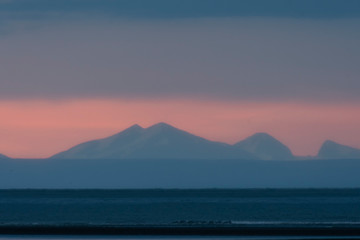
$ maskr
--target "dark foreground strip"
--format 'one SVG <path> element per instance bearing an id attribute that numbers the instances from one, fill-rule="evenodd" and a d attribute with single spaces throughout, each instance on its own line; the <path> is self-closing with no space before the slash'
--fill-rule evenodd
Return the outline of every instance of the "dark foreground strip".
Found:
<path id="1" fill-rule="evenodd" d="M 223 236 L 334 236 L 360 236 L 360 227 L 270 227 L 228 226 L 161 226 L 43 226 L 0 226 L 0 234 L 7 235 L 189 235 L 208 236 L 212 235 Z"/>

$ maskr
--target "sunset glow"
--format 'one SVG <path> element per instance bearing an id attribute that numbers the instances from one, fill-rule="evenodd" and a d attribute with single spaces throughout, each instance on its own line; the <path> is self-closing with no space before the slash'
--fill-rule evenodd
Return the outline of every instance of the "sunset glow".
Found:
<path id="1" fill-rule="evenodd" d="M 355 147 L 360 147 L 357 136 L 360 136 L 360 129 L 358 125 L 360 121 L 359 104 L 325 104 L 261 102 L 219 101 L 188 99 L 163 99 L 159 100 L 137 99 L 81 99 L 64 101 L 32 100 L 0 101 L 0 110 L 2 114 L 0 121 L 0 152 L 12 157 L 25 158 L 35 158 L 48 157 L 81 142 L 109 136 L 123 130 L 136 123 L 146 127 L 158 122 L 166 122 L 176 127 L 211 140 L 234 143 L 257 132 L 267 132 L 287 144 L 296 155 L 315 155 L 322 142 L 328 138 Z"/>
<path id="2" fill-rule="evenodd" d="M 117 133 L 134 124 L 147 127 L 159 122 L 165 122 L 178 128 L 208 139 L 233 144 L 257 132 L 266 132 L 288 146 L 296 156 L 316 155 L 323 142 L 329 139 L 343 145 L 360 148 L 360 66 L 360 14 L 358 1 L 330 1 L 290 1 L 222 1 L 144 1 L 59 1 L 55 4 L 40 0 L 0 1 L 0 154 L 18 158 L 45 158 L 85 141 L 106 137 Z"/>

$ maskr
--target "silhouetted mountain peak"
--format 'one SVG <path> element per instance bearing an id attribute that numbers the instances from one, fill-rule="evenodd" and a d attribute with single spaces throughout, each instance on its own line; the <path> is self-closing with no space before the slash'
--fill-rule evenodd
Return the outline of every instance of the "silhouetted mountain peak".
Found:
<path id="1" fill-rule="evenodd" d="M 326 140 L 326 142 L 325 140 L 322 146 L 329 146 L 334 145 L 332 146 L 338 145 L 342 145 L 334 141 L 330 140 Z"/>
<path id="2" fill-rule="evenodd" d="M 233 145 L 254 154 L 259 158 L 265 160 L 289 160 L 294 158 L 289 148 L 282 143 L 278 140 L 270 135 L 266 133 L 260 132 L 253 135 Z"/>
<path id="3" fill-rule="evenodd" d="M 135 124 L 126 129 L 120 132 L 120 133 L 131 132 L 139 132 L 144 130 L 144 128 L 137 124 Z"/>
<path id="4" fill-rule="evenodd" d="M 136 124 L 133 125 L 128 128 L 128 130 L 133 129 L 143 129 L 140 125 Z"/>
<path id="5" fill-rule="evenodd" d="M 68 150 L 53 156 L 53 158 L 82 159 L 115 159 L 113 158 L 122 159 L 253 159 L 254 157 L 249 153 L 243 150 L 224 143 L 214 142 L 174 127 L 166 123 L 161 122 L 147 128 L 143 128 L 137 125 L 132 126 L 119 133 L 107 138 L 86 142 L 78 145 Z"/>
<path id="6" fill-rule="evenodd" d="M 320 158 L 333 159 L 351 159 L 360 158 L 360 149 L 354 148 L 349 146 L 343 145 L 331 140 L 326 140 L 322 145 L 318 153 L 318 157 Z"/>
<path id="7" fill-rule="evenodd" d="M 140 135 L 145 129 L 140 126 L 141 125 L 135 124 L 128 128 L 118 133 L 107 138 L 107 139 L 112 141 L 121 138 L 128 137 L 138 135 Z"/>
<path id="8" fill-rule="evenodd" d="M 344 145 L 340 144 L 332 140 L 325 140 L 321 146 L 319 152 L 319 153 L 324 150 L 328 150 L 328 148 L 341 147 L 346 145 Z"/>
<path id="9" fill-rule="evenodd" d="M 249 137 L 249 138 L 259 141 L 267 141 L 274 140 L 279 141 L 274 138 L 274 137 L 267 133 L 263 132 L 258 132 L 260 133 L 256 133 Z"/>
<path id="10" fill-rule="evenodd" d="M 186 138 L 201 138 L 185 131 L 177 128 L 171 125 L 166 123 L 161 122 L 156 124 L 155 124 L 145 129 L 144 137 L 148 138 L 152 136 L 153 137 L 157 136 L 163 139 L 166 138 L 166 139 L 171 138 L 185 137 Z"/>
<path id="11" fill-rule="evenodd" d="M 158 122 L 160 123 L 157 123 L 153 125 L 152 126 L 152 127 L 163 128 L 170 128 L 168 127 L 173 128 L 175 128 L 173 126 L 167 123 L 163 122 Z"/>
<path id="12" fill-rule="evenodd" d="M 178 129 L 171 125 L 163 122 L 158 122 L 160 123 L 157 123 L 147 128 L 147 130 L 154 130 L 161 131 L 166 130 L 164 131 L 169 130 L 177 130 L 181 131 L 182 130 Z"/>

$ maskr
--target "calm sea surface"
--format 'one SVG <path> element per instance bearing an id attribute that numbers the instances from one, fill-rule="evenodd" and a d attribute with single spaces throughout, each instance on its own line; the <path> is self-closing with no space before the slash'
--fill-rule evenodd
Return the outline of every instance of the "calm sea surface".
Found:
<path id="1" fill-rule="evenodd" d="M 360 189 L 286 190 L 247 190 L 0 190 L 0 225 L 124 225 L 200 225 L 237 225 L 250 226 L 257 225 L 261 226 L 266 225 L 282 226 L 295 225 L 314 226 L 318 225 L 341 226 L 360 226 Z M 40 237 L 32 236 L 31 239 L 93 239 L 90 237 Z M 126 237 L 118 238 L 104 237 L 103 239 L 181 239 L 182 237 L 166 238 L 167 237 L 151 238 Z M 0 236 L 0 239 L 21 239 L 14 236 Z M 211 238 L 209 239 L 246 239 L 237 237 Z M 247 239 L 265 239 L 252 237 Z M 192 237 L 183 237 L 185 239 L 192 239 Z M 195 236 L 194 239 L 202 239 Z"/>

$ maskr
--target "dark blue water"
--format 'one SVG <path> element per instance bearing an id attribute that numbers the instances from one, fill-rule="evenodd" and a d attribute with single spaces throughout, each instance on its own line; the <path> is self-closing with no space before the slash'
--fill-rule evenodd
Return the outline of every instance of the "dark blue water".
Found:
<path id="1" fill-rule="evenodd" d="M 34 224 L 67 225 L 87 224 L 102 225 L 136 225 L 140 224 L 151 225 L 169 224 L 182 225 L 221 224 L 256 224 L 260 225 L 273 224 L 277 225 L 296 224 L 360 225 L 360 189 L 341 189 L 335 190 L 329 189 L 315 190 L 256 190 L 252 190 L 0 190 L 0 225 L 30 225 Z"/>

